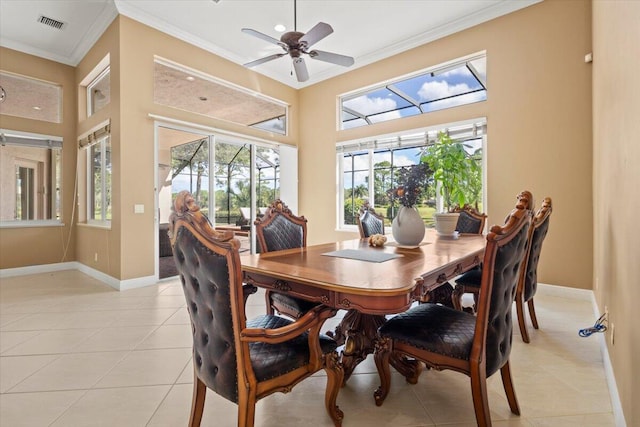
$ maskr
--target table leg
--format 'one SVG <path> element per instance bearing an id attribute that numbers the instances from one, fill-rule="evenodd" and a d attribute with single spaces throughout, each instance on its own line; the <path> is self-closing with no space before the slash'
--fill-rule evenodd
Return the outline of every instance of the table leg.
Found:
<path id="1" fill-rule="evenodd" d="M 344 385 L 353 372 L 356 366 L 370 354 L 374 353 L 377 330 L 385 321 L 385 316 L 364 314 L 352 309 L 347 312 L 333 333 L 327 332 L 339 345 L 345 344 L 341 356 L 341 360 L 344 370 Z"/>
<path id="2" fill-rule="evenodd" d="M 341 356 L 341 360 L 344 370 L 344 379 L 343 386 L 347 382 L 357 365 L 365 359 L 370 354 L 374 353 L 377 340 L 377 330 L 386 321 L 384 316 L 365 314 L 361 313 L 356 310 L 349 310 L 341 322 L 336 328 L 334 332 L 327 332 L 339 345 L 345 344 Z M 415 384 L 420 373 L 420 369 L 416 361 L 407 359 L 394 354 L 391 355 L 390 364 L 410 382 Z"/>

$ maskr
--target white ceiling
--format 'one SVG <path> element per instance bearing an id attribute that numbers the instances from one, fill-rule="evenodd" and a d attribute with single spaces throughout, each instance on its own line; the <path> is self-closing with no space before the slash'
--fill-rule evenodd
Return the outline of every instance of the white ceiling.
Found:
<path id="1" fill-rule="evenodd" d="M 78 63 L 117 15 L 122 14 L 237 63 L 242 64 L 271 54 L 283 52 L 280 47 L 241 32 L 241 28 L 250 28 L 279 39 L 281 35 L 274 30 L 275 24 L 284 24 L 289 32 L 294 27 L 294 0 L 141 0 L 1 0 L 0 5 L 0 45 L 6 47 L 74 66 Z M 256 71 L 295 88 L 300 88 L 340 74 L 469 27 L 528 6 L 542 0 L 297 0 L 297 31 L 305 32 L 321 21 L 331 25 L 335 32 L 316 44 L 314 48 L 355 57 L 355 64 L 350 69 L 304 57 L 311 77 L 307 82 L 299 83 L 292 73 L 291 59 L 286 56 L 252 68 Z M 41 15 L 66 23 L 61 31 L 37 22 Z"/>

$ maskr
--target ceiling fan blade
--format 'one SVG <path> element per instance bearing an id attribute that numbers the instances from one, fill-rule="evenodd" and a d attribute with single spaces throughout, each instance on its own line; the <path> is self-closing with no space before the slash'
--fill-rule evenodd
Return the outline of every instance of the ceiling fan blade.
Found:
<path id="1" fill-rule="evenodd" d="M 287 54 L 285 53 L 279 53 L 281 54 L 276 54 L 270 55 L 266 57 L 252 61 L 248 63 L 243 64 L 244 67 L 250 68 L 261 64 L 281 57 Z"/>
<path id="2" fill-rule="evenodd" d="M 347 56 L 325 51 L 313 50 L 308 52 L 309 56 L 314 59 L 335 64 L 347 67 L 354 64 L 354 58 Z"/>
<path id="3" fill-rule="evenodd" d="M 319 22 L 304 35 L 299 39 L 299 43 L 304 45 L 306 49 L 324 38 L 333 32 L 332 27 L 328 24 L 321 22 Z"/>
<path id="4" fill-rule="evenodd" d="M 299 82 L 303 82 L 308 80 L 309 76 L 307 68 L 305 62 L 303 58 L 297 57 L 299 58 L 293 58 L 293 64 L 297 79 Z"/>
<path id="5" fill-rule="evenodd" d="M 249 28 L 242 28 L 242 32 L 256 37 L 266 41 L 270 43 L 278 45 L 284 48 L 285 49 L 287 48 L 286 44 L 272 37 L 265 34 Z"/>

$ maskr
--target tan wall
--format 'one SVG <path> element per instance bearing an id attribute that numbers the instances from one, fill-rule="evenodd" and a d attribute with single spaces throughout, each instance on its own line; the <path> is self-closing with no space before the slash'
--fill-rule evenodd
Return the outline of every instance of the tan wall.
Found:
<path id="1" fill-rule="evenodd" d="M 301 90 L 300 151 L 300 210 L 309 220 L 309 243 L 356 237 L 354 233 L 336 232 L 335 142 L 485 116 L 488 121 L 487 173 L 488 185 L 487 207 L 490 224 L 499 222 L 514 207 L 516 193 L 524 189 L 532 190 L 538 205 L 544 196 L 553 197 L 554 211 L 539 268 L 539 278 L 541 282 L 587 289 L 592 288 L 592 216 L 589 208 L 592 201 L 591 168 L 591 65 L 583 63 L 584 55 L 591 51 L 590 2 L 549 0 L 494 20 Z M 336 131 L 337 98 L 340 94 L 483 50 L 487 50 L 488 101 L 480 103 L 344 131 Z"/>
<path id="2" fill-rule="evenodd" d="M 73 202 L 76 156 L 75 148 L 77 99 L 74 81 L 74 68 L 58 63 L 28 55 L 6 48 L 0 47 L 0 69 L 6 71 L 60 84 L 63 89 L 63 102 L 62 123 L 52 123 L 3 115 L 0 115 L 0 128 L 58 136 L 63 138 L 62 168 L 63 226 L 57 227 L 5 228 L 0 229 L 0 269 L 73 261 L 75 256 L 75 243 L 73 234 L 69 240 Z M 68 241 L 69 245 L 65 255 L 65 247 Z"/>
<path id="3" fill-rule="evenodd" d="M 594 260 L 595 294 L 601 312 L 607 306 L 609 313 L 609 327 L 606 338 L 627 426 L 640 426 L 640 407 L 637 400 L 640 395 L 640 369 L 638 363 L 640 356 L 640 331 L 635 324 L 635 314 L 640 296 L 640 270 L 637 228 L 640 203 L 639 197 L 640 171 L 638 164 L 640 157 L 640 87 L 637 71 L 640 67 L 640 1 L 593 1 L 593 61 L 594 171 Z"/>

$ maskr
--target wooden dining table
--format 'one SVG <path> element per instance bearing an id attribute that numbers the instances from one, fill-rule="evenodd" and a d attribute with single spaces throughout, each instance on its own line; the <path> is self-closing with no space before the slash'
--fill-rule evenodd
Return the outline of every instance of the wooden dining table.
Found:
<path id="1" fill-rule="evenodd" d="M 341 356 L 346 381 L 358 364 L 374 351 L 378 327 L 385 322 L 385 316 L 406 311 L 415 301 L 428 302 L 437 288 L 452 278 L 480 264 L 487 239 L 481 235 L 462 235 L 455 237 L 441 237 L 432 229 L 427 229 L 424 240 L 416 247 L 401 247 L 391 240 L 382 247 L 370 247 L 367 239 L 357 239 L 313 245 L 307 247 L 257 254 L 241 255 L 243 278 L 245 283 L 316 302 L 338 309 L 348 310 L 338 327 L 329 333 L 340 345 L 344 344 Z M 401 372 L 406 373 L 415 368 L 399 360 L 394 360 L 394 367 Z"/>

